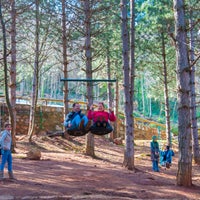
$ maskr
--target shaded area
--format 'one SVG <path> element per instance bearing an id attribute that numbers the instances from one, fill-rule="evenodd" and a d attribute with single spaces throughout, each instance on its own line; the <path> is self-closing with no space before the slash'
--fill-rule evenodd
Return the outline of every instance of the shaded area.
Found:
<path id="1" fill-rule="evenodd" d="M 45 196 L 51 199 L 114 199 L 118 200 L 123 199 L 196 199 L 200 198 L 200 173 L 197 166 L 193 166 L 194 180 L 193 179 L 194 186 L 190 188 L 179 187 L 175 186 L 177 163 L 176 155 L 172 166 L 169 171 L 162 168 L 160 173 L 152 172 L 151 167 L 151 163 L 149 155 L 149 141 L 136 141 L 135 150 L 135 160 L 136 172 L 129 171 L 122 167 L 124 147 L 115 145 L 103 137 L 95 137 L 95 152 L 97 159 L 84 155 L 84 137 L 73 138 L 70 142 L 60 137 L 51 138 L 43 136 L 34 138 L 34 146 L 38 148 L 42 151 L 42 160 L 37 161 L 21 159 L 24 157 L 29 145 L 21 139 L 18 138 L 17 153 L 13 155 L 13 164 L 15 175 L 18 181 L 11 181 L 7 180 L 0 183 L 0 200 L 3 195 L 9 195 L 15 197 L 15 199 L 28 199 L 32 198 L 39 199 Z M 4 175 L 8 176 L 6 170 Z"/>

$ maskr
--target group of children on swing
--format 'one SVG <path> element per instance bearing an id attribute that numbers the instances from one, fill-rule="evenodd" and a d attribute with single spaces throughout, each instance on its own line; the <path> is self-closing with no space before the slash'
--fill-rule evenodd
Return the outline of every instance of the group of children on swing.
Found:
<path id="1" fill-rule="evenodd" d="M 153 171 L 158 172 L 159 172 L 159 161 L 161 165 L 162 166 L 166 168 L 170 168 L 172 163 L 172 156 L 174 156 L 174 154 L 173 150 L 171 150 L 169 145 L 166 145 L 166 146 L 163 152 L 159 148 L 159 144 L 157 140 L 157 136 L 153 136 L 150 145 L 151 153 L 152 167 Z"/>
<path id="2" fill-rule="evenodd" d="M 109 112 L 105 111 L 105 107 L 103 102 L 99 102 L 97 108 L 97 110 L 94 110 L 94 106 L 92 105 L 89 110 L 87 114 L 87 116 L 81 112 L 80 105 L 77 101 L 72 106 L 72 111 L 68 114 L 67 115 L 64 122 L 64 125 L 69 133 L 77 131 L 81 131 L 82 135 L 83 135 L 91 131 L 91 133 L 97 134 L 99 133 L 106 134 L 111 133 L 113 129 L 109 122 L 109 121 L 113 121 L 113 123 L 116 119 L 116 115 L 115 117 L 113 110 L 109 107 Z"/>

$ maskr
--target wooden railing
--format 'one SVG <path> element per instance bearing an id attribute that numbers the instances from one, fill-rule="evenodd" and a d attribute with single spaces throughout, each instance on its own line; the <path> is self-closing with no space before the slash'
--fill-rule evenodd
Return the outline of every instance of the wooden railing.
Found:
<path id="1" fill-rule="evenodd" d="M 134 129 L 136 133 L 139 132 L 139 134 L 148 135 L 157 134 L 159 130 L 161 135 L 165 135 L 165 125 L 154 121 L 149 120 L 144 118 L 134 117 Z M 38 98 L 38 107 L 39 105 L 48 106 L 63 106 L 63 100 L 55 99 L 44 98 L 40 98 L 39 100 Z M 15 99 L 17 99 L 16 103 L 19 104 L 25 104 L 30 105 L 30 101 L 31 103 L 30 97 L 21 97 L 19 96 Z M 124 120 L 122 119 L 120 120 L 119 118 L 118 123 L 120 127 L 121 125 L 120 131 L 121 129 L 120 134 L 123 134 L 125 130 Z M 87 102 L 81 101 L 77 101 L 82 105 L 82 109 L 85 110 L 87 109 Z M 0 96 L 0 103 L 5 103 L 5 96 Z M 77 100 L 72 100 L 68 101 L 72 104 Z M 119 112 L 122 117 L 124 118 L 124 114 L 123 112 Z"/>

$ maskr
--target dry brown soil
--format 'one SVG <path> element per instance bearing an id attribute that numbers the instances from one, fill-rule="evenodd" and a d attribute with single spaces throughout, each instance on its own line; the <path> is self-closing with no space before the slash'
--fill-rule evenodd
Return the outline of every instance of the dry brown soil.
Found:
<path id="1" fill-rule="evenodd" d="M 69 141 L 60 137 L 49 138 L 43 135 L 33 138 L 34 144 L 28 144 L 22 136 L 18 136 L 16 152 L 13 155 L 13 166 L 15 175 L 17 180 L 11 181 L 7 178 L 0 183 L 0 200 L 21 199 L 27 200 L 36 199 L 48 199 L 52 200 L 57 199 L 73 200 L 86 199 L 99 200 L 103 199 L 108 200 L 153 199 L 200 199 L 200 173 L 199 166 L 193 165 L 193 187 L 184 187 L 176 186 L 177 158 L 177 154 L 176 149 L 172 167 L 166 170 L 162 167 L 159 173 L 151 171 L 151 163 L 149 153 L 149 141 L 136 141 L 135 150 L 135 163 L 136 171 L 131 171 L 122 167 L 123 159 L 124 146 L 116 145 L 110 142 L 104 137 L 95 137 L 95 151 L 96 159 L 84 154 L 85 137 L 76 137 Z M 38 147 L 42 153 L 41 160 L 29 160 L 25 158 L 29 147 Z M 7 168 L 4 175 L 7 176 Z"/>

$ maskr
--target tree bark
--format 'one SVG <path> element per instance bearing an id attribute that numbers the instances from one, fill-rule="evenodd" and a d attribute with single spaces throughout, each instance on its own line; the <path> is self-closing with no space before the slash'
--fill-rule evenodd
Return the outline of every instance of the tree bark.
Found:
<path id="1" fill-rule="evenodd" d="M 130 148 L 133 153 L 131 162 L 132 164 L 131 168 L 134 167 L 134 145 L 131 145 L 134 144 L 134 122 L 133 118 L 134 102 L 134 89 L 135 71 L 135 0 L 130 0 L 130 12 L 131 16 L 130 19 L 130 76 L 129 74 L 130 78 L 130 115 L 131 121 L 130 125 L 130 129 L 132 129 L 132 133 L 130 136 Z M 132 143 L 131 142 L 132 140 Z"/>
<path id="2" fill-rule="evenodd" d="M 111 78 L 111 69 L 109 68 L 111 68 L 110 64 L 111 66 L 110 59 L 110 51 L 109 47 L 110 45 L 108 40 L 107 42 L 107 49 L 106 47 L 107 55 L 106 53 L 107 61 L 107 70 L 108 80 L 112 79 Z M 108 95 L 108 104 L 109 108 L 113 108 L 113 100 L 112 87 L 112 83 L 110 82 L 108 82 L 108 87 L 107 89 L 108 93 L 107 91 Z M 112 132 L 108 135 L 110 136 L 110 140 L 113 141 L 114 137 L 115 139 L 116 137 L 114 134 L 114 132 Z"/>
<path id="3" fill-rule="evenodd" d="M 166 57 L 165 42 L 164 33 L 163 30 L 161 34 L 162 42 L 162 50 L 163 66 L 164 83 L 164 93 L 165 107 L 166 129 L 166 137 L 168 145 L 172 146 L 171 145 L 171 137 L 170 128 L 171 130 L 170 125 L 170 110 L 169 105 L 168 88 L 168 81 L 167 76 L 168 78 L 167 68 Z"/>
<path id="4" fill-rule="evenodd" d="M 90 2 L 89 0 L 85 0 L 84 2 L 84 6 L 85 24 L 85 48 L 86 66 L 86 78 L 88 79 L 92 79 L 92 61 L 91 36 L 91 15 Z M 93 157 L 95 156 L 94 149 L 94 136 L 93 134 L 89 132 L 86 136 L 86 155 L 92 156 Z M 89 105 L 89 106 L 93 104 L 93 99 L 92 90 L 93 92 L 92 82 L 87 82 L 87 97 Z"/>
<path id="5" fill-rule="evenodd" d="M 108 80 L 112 79 L 111 78 L 111 71 L 110 67 L 111 69 L 110 64 L 111 66 L 110 61 L 110 52 L 109 45 L 109 41 L 107 41 L 108 45 L 106 51 L 107 49 L 107 56 L 106 54 L 107 60 L 107 72 Z M 108 82 L 108 106 L 112 108 L 113 104 L 113 100 L 112 89 L 112 83 L 110 82 Z"/>
<path id="6" fill-rule="evenodd" d="M 177 185 L 182 186 L 192 186 L 192 165 L 191 142 L 191 133 L 190 110 L 190 68 L 189 64 L 187 44 L 186 35 L 186 29 L 184 5 L 184 0 L 174 0 L 174 6 L 175 28 L 176 52 L 176 57 L 177 79 L 177 83 L 178 89 L 177 87 L 178 110 L 178 128 L 179 150 L 178 170 L 177 173 Z"/>
<path id="7" fill-rule="evenodd" d="M 190 87 L 191 91 L 191 118 L 192 140 L 193 156 L 195 163 L 200 164 L 200 154 L 199 149 L 198 132 L 198 128 L 196 110 L 196 101 L 195 82 L 195 70 L 196 66 L 194 65 L 192 65 L 191 72 L 190 83 L 191 83 Z M 190 14 L 190 63 L 191 65 L 195 60 L 195 56 L 194 51 L 195 45 L 194 38 L 194 34 L 193 27 L 194 25 L 192 13 L 193 12 L 191 9 Z"/>
<path id="8" fill-rule="evenodd" d="M 142 106 L 143 112 L 143 116 L 145 116 L 145 112 L 146 108 L 145 107 L 145 97 L 144 84 L 144 78 L 142 75 L 141 80 L 141 86 L 142 100 Z"/>
<path id="9" fill-rule="evenodd" d="M 118 109 L 119 103 L 119 98 L 120 100 L 119 93 L 119 86 L 118 77 L 115 85 L 115 102 L 114 111 L 116 116 L 118 117 L 119 115 L 119 107 Z M 117 120 L 114 124 L 114 137 L 118 137 L 120 136 L 119 133 L 120 132 L 118 124 L 118 118 Z"/>
<path id="10" fill-rule="evenodd" d="M 64 78 L 68 78 L 68 67 L 67 50 L 67 40 L 66 23 L 66 5 L 65 0 L 62 0 L 62 39 L 63 55 L 63 72 Z M 69 102 L 68 91 L 68 82 L 66 81 L 64 81 L 63 94 L 64 112 L 64 119 L 69 111 L 68 102 Z"/>
<path id="11" fill-rule="evenodd" d="M 8 87 L 8 72 L 7 55 L 7 48 L 6 31 L 5 22 L 3 18 L 2 9 L 2 1 L 0 0 L 0 21 L 2 29 L 3 41 L 3 58 L 4 74 L 4 88 L 6 100 L 6 102 L 9 114 L 9 121 L 11 122 L 11 126 L 13 126 L 14 117 L 12 107 L 9 96 Z M 14 137 L 13 134 L 13 127 L 11 131 L 12 137 L 12 138 Z"/>
<path id="12" fill-rule="evenodd" d="M 32 140 L 32 137 L 34 133 L 35 127 L 35 116 L 37 103 L 38 95 L 38 90 L 39 72 L 39 0 L 36 0 L 36 22 L 35 39 L 35 53 L 34 70 L 32 86 L 32 94 L 31 103 L 30 112 L 29 125 L 28 134 L 29 142 L 33 141 Z"/>
<path id="13" fill-rule="evenodd" d="M 17 63 L 16 58 L 16 13 L 15 4 L 15 0 L 10 0 L 11 8 L 11 29 L 10 33 L 11 37 L 11 58 L 10 75 L 10 99 L 12 110 L 13 115 L 12 124 L 12 138 L 13 146 L 16 147 L 15 135 L 16 133 L 16 67 Z"/>
<path id="14" fill-rule="evenodd" d="M 127 1 L 125 0 L 121 0 L 121 9 L 122 25 L 121 29 L 122 33 L 122 42 L 123 48 L 122 46 L 123 56 L 123 71 L 124 75 L 123 80 L 124 84 L 125 102 L 125 118 L 126 130 L 125 137 L 126 145 L 124 155 L 124 160 L 123 164 L 127 169 L 132 170 L 133 170 L 134 166 L 134 160 L 133 141 L 133 120 L 132 113 L 130 108 L 132 108 L 130 94 L 131 96 L 130 89 L 130 73 L 131 75 L 129 64 L 129 35 L 128 30 L 127 5 Z"/>

